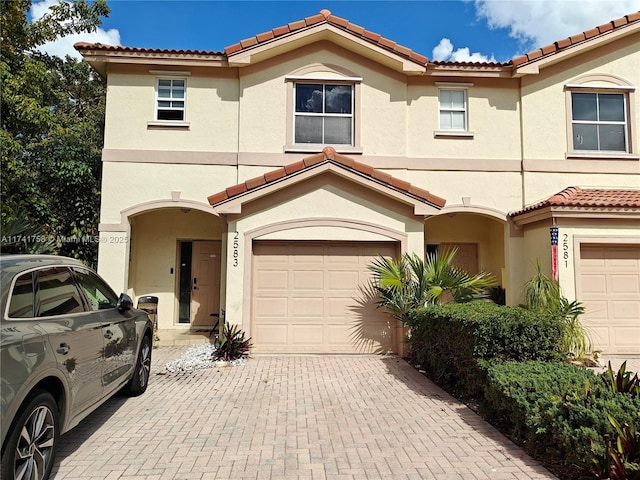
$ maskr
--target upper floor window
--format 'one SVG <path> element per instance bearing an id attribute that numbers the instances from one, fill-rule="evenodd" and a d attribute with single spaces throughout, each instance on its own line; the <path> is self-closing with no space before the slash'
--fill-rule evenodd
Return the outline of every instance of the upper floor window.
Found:
<path id="1" fill-rule="evenodd" d="M 624 93 L 582 92 L 571 92 L 572 114 L 573 150 L 628 152 L 626 98 Z"/>
<path id="2" fill-rule="evenodd" d="M 345 145 L 354 146 L 354 85 L 346 83 L 327 83 L 295 83 L 294 88 L 294 144 Z"/>
<path id="3" fill-rule="evenodd" d="M 185 121 L 185 97 L 186 81 L 183 79 L 167 79 L 161 78 L 157 80 L 157 97 L 156 120 Z"/>
<path id="4" fill-rule="evenodd" d="M 604 158 L 637 159 L 639 154 L 637 128 L 635 121 L 635 86 L 626 80 L 611 74 L 599 73 L 590 73 L 574 79 L 565 86 L 565 94 L 567 150 L 566 158 Z"/>
<path id="5" fill-rule="evenodd" d="M 467 94 L 466 90 L 458 89 L 439 89 L 439 130 L 450 130 L 467 131 Z"/>

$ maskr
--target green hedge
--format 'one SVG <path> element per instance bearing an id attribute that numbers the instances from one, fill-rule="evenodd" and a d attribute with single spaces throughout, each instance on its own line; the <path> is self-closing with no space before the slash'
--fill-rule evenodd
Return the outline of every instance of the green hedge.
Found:
<path id="1" fill-rule="evenodd" d="M 531 361 L 522 363 L 509 361 L 502 363 L 493 363 L 488 367 L 482 407 L 483 414 L 493 423 L 509 434 L 533 455 L 544 460 L 556 472 L 566 479 L 583 477 L 586 471 L 576 466 L 588 462 L 594 452 L 600 455 L 604 452 L 609 439 L 615 439 L 616 435 L 607 415 L 613 416 L 620 424 L 634 424 L 640 429 L 640 396 L 613 392 L 606 384 L 602 375 L 596 375 L 592 371 L 560 362 Z"/>
<path id="2" fill-rule="evenodd" d="M 486 362 L 490 360 L 556 360 L 560 358 L 560 347 L 564 326 L 561 319 L 550 316 L 542 316 L 518 307 L 499 306 L 488 302 L 471 302 L 459 304 L 453 303 L 426 307 L 411 312 L 407 323 L 411 328 L 411 335 L 408 341 L 410 359 L 421 366 L 434 381 L 448 387 L 453 393 L 462 396 L 480 396 L 484 382 Z"/>

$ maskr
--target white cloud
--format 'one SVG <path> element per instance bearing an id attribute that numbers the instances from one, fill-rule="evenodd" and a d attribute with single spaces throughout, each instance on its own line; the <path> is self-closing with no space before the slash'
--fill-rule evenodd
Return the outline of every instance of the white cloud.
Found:
<path id="1" fill-rule="evenodd" d="M 120 32 L 116 29 L 105 30 L 98 28 L 95 32 L 89 33 L 73 34 L 58 39 L 52 42 L 48 42 L 37 48 L 40 51 L 52 55 L 64 58 L 67 54 L 77 59 L 82 59 L 81 55 L 73 48 L 74 43 L 79 42 L 100 43 L 112 45 L 120 45 Z M 59 3 L 59 0 L 43 0 L 43 1 L 32 4 L 30 12 L 32 21 L 36 21 L 46 14 L 51 6 Z"/>
<path id="2" fill-rule="evenodd" d="M 438 45 L 432 51 L 433 60 L 438 61 L 472 62 L 495 62 L 496 60 L 493 56 L 489 57 L 478 52 L 470 53 L 470 49 L 466 47 L 459 48 L 454 51 L 454 47 L 451 41 L 447 38 L 442 38 Z"/>
<path id="3" fill-rule="evenodd" d="M 621 17 L 627 14 L 640 10 L 640 0 L 474 0 L 478 17 L 487 21 L 488 26 L 493 29 L 507 28 L 511 37 L 521 40 L 524 48 L 532 48 L 541 47 Z"/>

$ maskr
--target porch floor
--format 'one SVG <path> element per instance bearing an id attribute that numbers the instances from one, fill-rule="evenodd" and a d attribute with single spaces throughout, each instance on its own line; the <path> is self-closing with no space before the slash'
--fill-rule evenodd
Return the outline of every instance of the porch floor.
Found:
<path id="1" fill-rule="evenodd" d="M 210 328 L 203 328 L 201 329 L 194 328 L 192 329 L 160 329 L 156 331 L 157 338 L 153 345 L 158 346 L 169 346 L 192 345 L 202 343 L 213 343 L 214 339 L 213 335 L 210 336 Z"/>

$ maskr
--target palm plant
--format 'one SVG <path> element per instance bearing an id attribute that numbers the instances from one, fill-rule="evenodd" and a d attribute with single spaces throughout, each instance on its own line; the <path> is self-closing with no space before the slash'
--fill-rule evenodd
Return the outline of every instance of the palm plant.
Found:
<path id="1" fill-rule="evenodd" d="M 579 320 L 579 316 L 585 313 L 584 305 L 577 300 L 570 301 L 562 295 L 559 283 L 542 272 L 539 258 L 536 264 L 537 270 L 530 280 L 526 282 L 524 289 L 524 308 L 540 313 L 557 315 L 565 321 L 565 330 L 562 345 L 563 351 L 572 358 L 583 359 L 591 348 L 591 343 L 588 332 Z"/>
<path id="2" fill-rule="evenodd" d="M 372 290 L 380 296 L 376 306 L 384 308 L 395 318 L 406 323 L 408 313 L 413 309 L 427 305 L 444 303 L 448 301 L 465 302 L 487 297 L 487 288 L 494 287 L 498 283 L 491 274 L 484 272 L 472 275 L 454 265 L 457 249 L 453 248 L 427 255 L 426 261 L 415 254 L 406 254 L 394 259 L 381 256 L 375 259 L 369 268 L 373 275 L 371 283 Z"/>

